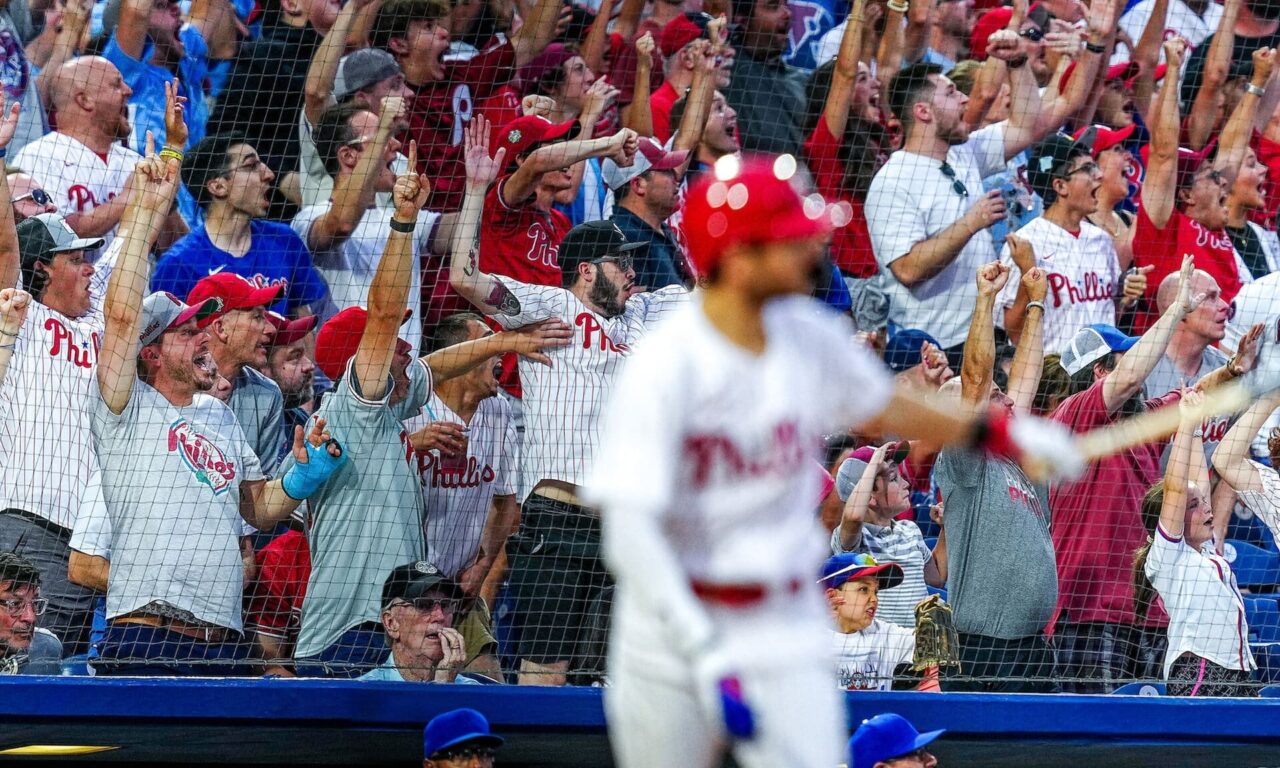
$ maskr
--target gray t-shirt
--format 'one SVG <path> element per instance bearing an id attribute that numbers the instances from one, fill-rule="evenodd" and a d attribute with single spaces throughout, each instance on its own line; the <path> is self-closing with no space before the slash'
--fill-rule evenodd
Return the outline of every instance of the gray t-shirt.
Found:
<path id="1" fill-rule="evenodd" d="M 7 148 L 9 153 L 14 154 L 49 131 L 35 81 L 36 75 L 26 55 L 21 39 L 22 30 L 31 26 L 30 12 L 24 3 L 0 10 L 0 63 L 0 83 L 6 103 L 20 102 L 21 110 L 15 135 Z"/>
<path id="2" fill-rule="evenodd" d="M 1047 487 L 1031 483 L 1016 464 L 962 449 L 943 449 L 934 467 L 935 479 L 943 494 L 948 558 L 948 593 L 958 632 L 1008 640 L 1039 635 L 1054 611 L 1058 594 L 1055 554 L 1051 538 Z"/>
<path id="3" fill-rule="evenodd" d="M 158 602 L 192 614 L 196 619 L 241 631 L 243 568 L 238 542 L 244 526 L 240 511 L 240 484 L 264 479 L 258 462 L 230 408 L 208 395 L 196 394 L 190 406 L 178 407 L 141 380 L 136 379 L 128 403 L 120 415 L 111 413 L 95 383 L 90 426 L 101 472 L 101 488 L 112 526 L 111 567 L 106 612 L 110 619 Z"/>
<path id="4" fill-rule="evenodd" d="M 306 527 L 311 554 L 312 568 L 302 609 L 301 628 L 295 656 L 304 659 L 318 654 L 359 623 L 380 621 L 382 585 L 394 567 L 425 558 L 422 505 L 423 499 L 418 476 L 409 463 L 411 452 L 401 420 L 421 409 L 432 388 L 430 371 L 424 362 L 416 360 L 408 366 L 409 391 L 405 400 L 390 407 L 391 383 L 379 401 L 362 398 L 350 366 L 336 387 L 322 402 L 315 417 L 326 419 L 333 437 L 340 442 L 349 460 L 308 500 L 310 510 Z M 289 454 L 279 469 L 283 475 L 296 460 Z"/>
<path id="5" fill-rule="evenodd" d="M 36 627 L 30 647 L 26 651 L 8 656 L 0 657 L 0 675 L 48 675 L 57 676 L 61 675 L 62 645 L 58 638 L 47 630 Z"/>
<path id="6" fill-rule="evenodd" d="M 1144 383 L 1147 398 L 1156 398 L 1185 386 L 1193 386 L 1210 373 L 1228 363 L 1230 358 L 1215 347 L 1206 347 L 1203 352 L 1200 370 L 1193 376 L 1188 377 L 1179 371 L 1167 354 L 1161 356 L 1155 367 Z M 1202 439 L 1206 460 L 1211 460 L 1213 453 L 1235 420 L 1232 416 L 1224 415 L 1208 418 L 1202 425 Z M 1166 465 L 1172 440 L 1162 456 L 1162 466 Z"/>
<path id="7" fill-rule="evenodd" d="M 280 460 L 280 445 L 284 442 L 283 405 L 283 396 L 277 384 L 257 370 L 247 366 L 235 377 L 228 404 L 238 420 L 248 442 L 257 455 L 263 474 L 269 477 L 274 476 Z"/>

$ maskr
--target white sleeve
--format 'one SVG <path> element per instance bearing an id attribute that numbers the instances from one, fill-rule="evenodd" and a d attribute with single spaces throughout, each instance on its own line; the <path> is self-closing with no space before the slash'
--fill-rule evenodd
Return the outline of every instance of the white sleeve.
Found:
<path id="1" fill-rule="evenodd" d="M 964 146 L 972 152 L 975 165 L 982 177 L 986 178 L 1000 172 L 1006 168 L 1007 162 L 1005 155 L 1005 131 L 1008 121 L 1003 121 L 970 133 L 970 139 Z"/>
<path id="2" fill-rule="evenodd" d="M 816 306 L 812 316 L 803 321 L 802 342 L 810 345 L 813 359 L 817 361 L 818 386 L 824 389 L 822 402 L 814 405 L 822 408 L 831 428 L 843 428 L 860 425 L 872 419 L 882 411 L 892 396 L 894 380 L 884 363 L 875 357 L 854 339 L 855 330 L 849 320 Z M 805 303 L 815 304 L 806 298 Z"/>
<path id="3" fill-rule="evenodd" d="M 1184 581 L 1179 577 L 1186 556 L 1196 554 L 1182 537 L 1170 538 L 1158 524 L 1145 565 L 1145 573 L 1152 584 L 1164 599 L 1167 609 L 1178 586 Z"/>
<path id="4" fill-rule="evenodd" d="M 528 284 L 503 275 L 490 276 L 499 282 L 512 293 L 520 304 L 520 312 L 515 315 L 496 314 L 491 317 L 505 329 L 515 328 L 552 317 L 560 317 L 569 322 L 572 318 L 566 318 L 568 303 L 568 291 L 562 288 Z"/>
<path id="5" fill-rule="evenodd" d="M 913 663 L 916 641 L 914 632 L 910 630 L 886 622 L 884 626 L 888 629 L 889 648 L 886 655 L 894 661 L 890 673 L 900 665 Z"/>
<path id="6" fill-rule="evenodd" d="M 911 179 L 904 177 L 892 162 L 880 170 L 873 179 L 865 205 L 866 217 L 872 245 L 876 260 L 882 268 L 886 268 L 895 261 L 907 255 L 912 248 L 929 237 L 923 216 L 910 189 Z"/>
<path id="7" fill-rule="evenodd" d="M 1280 540 L 1280 477 L 1276 470 L 1253 460 L 1248 460 L 1255 470 L 1262 485 L 1262 491 L 1245 491 L 1238 494 L 1241 501 L 1263 522 L 1276 538 Z"/>
<path id="8" fill-rule="evenodd" d="M 80 507 L 69 543 L 70 548 L 88 555 L 110 560 L 113 531 L 101 487 L 101 472 L 95 465 L 82 495 Z"/>

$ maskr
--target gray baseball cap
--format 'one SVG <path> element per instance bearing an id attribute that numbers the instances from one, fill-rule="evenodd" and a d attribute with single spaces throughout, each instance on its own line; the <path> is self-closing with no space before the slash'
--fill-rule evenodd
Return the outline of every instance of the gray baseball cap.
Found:
<path id="1" fill-rule="evenodd" d="M 165 331 L 184 324 L 193 319 L 201 326 L 222 309 L 222 299 L 210 298 L 193 305 L 188 305 L 169 292 L 160 291 L 150 294 L 142 302 L 142 329 L 139 336 L 142 347 L 157 341 Z"/>
<path id="2" fill-rule="evenodd" d="M 836 479 L 836 489 L 841 501 L 847 501 L 853 490 L 868 466 L 876 449 L 874 446 L 864 446 L 851 453 L 838 469 Z M 892 443 L 884 458 L 885 466 L 896 466 L 905 461 L 910 452 L 910 445 L 906 440 L 898 443 Z"/>
<path id="3" fill-rule="evenodd" d="M 333 90 L 334 99 L 339 102 L 345 101 L 349 96 L 360 90 L 401 73 L 401 68 L 389 52 L 377 48 L 364 48 L 347 55 L 340 60 Z"/>
<path id="4" fill-rule="evenodd" d="M 81 238 L 71 228 L 59 213 L 45 213 L 23 220 L 16 228 L 22 267 L 29 269 L 35 261 L 48 262 L 58 253 L 95 249 L 101 246 L 105 240 L 101 238 Z"/>
<path id="5" fill-rule="evenodd" d="M 1102 324 L 1092 324 L 1079 329 L 1069 343 L 1063 350 L 1060 357 L 1060 364 L 1068 375 L 1072 376 L 1113 352 L 1127 352 L 1142 338 L 1138 336 L 1128 336 L 1113 326 Z"/>

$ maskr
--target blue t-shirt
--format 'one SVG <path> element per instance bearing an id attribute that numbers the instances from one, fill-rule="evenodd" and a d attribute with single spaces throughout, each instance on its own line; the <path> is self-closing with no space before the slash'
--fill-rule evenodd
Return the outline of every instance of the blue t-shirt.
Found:
<path id="1" fill-rule="evenodd" d="M 212 243 L 203 227 L 193 231 L 174 244 L 159 261 L 151 282 L 151 291 L 167 291 L 184 299 L 200 279 L 223 270 L 238 274 L 261 286 L 284 283 L 286 287 L 285 297 L 271 306 L 272 310 L 287 316 L 300 307 L 308 306 L 324 298 L 328 292 L 327 286 L 318 271 L 313 267 L 310 254 L 305 245 L 287 224 L 254 219 L 251 223 L 251 245 L 245 256 L 237 257 L 218 248 Z"/>
<path id="2" fill-rule="evenodd" d="M 152 131 L 158 148 L 163 144 L 166 134 L 164 122 L 165 102 L 164 85 L 174 79 L 174 74 L 168 70 L 150 63 L 154 45 L 149 40 L 145 43 L 141 61 L 130 57 L 119 46 L 114 32 L 102 55 L 118 68 L 124 81 L 134 91 L 129 102 L 131 123 L 134 129 L 128 145 L 141 152 L 144 146 L 147 131 Z M 189 133 L 188 148 L 204 138 L 209 114 L 209 107 L 203 90 L 208 71 L 208 47 L 200 32 L 192 25 L 184 25 L 178 34 L 186 52 L 178 65 L 181 93 L 187 100 L 184 106 L 184 114 Z"/>

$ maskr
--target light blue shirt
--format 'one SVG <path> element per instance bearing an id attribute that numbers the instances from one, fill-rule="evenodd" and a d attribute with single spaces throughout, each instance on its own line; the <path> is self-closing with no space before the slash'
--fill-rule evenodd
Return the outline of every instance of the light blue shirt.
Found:
<path id="1" fill-rule="evenodd" d="M 383 664 L 358 678 L 362 681 L 383 682 L 407 682 L 396 665 L 394 655 L 389 655 L 387 659 Z M 480 685 L 479 682 L 460 673 L 453 683 L 458 684 Z"/>

